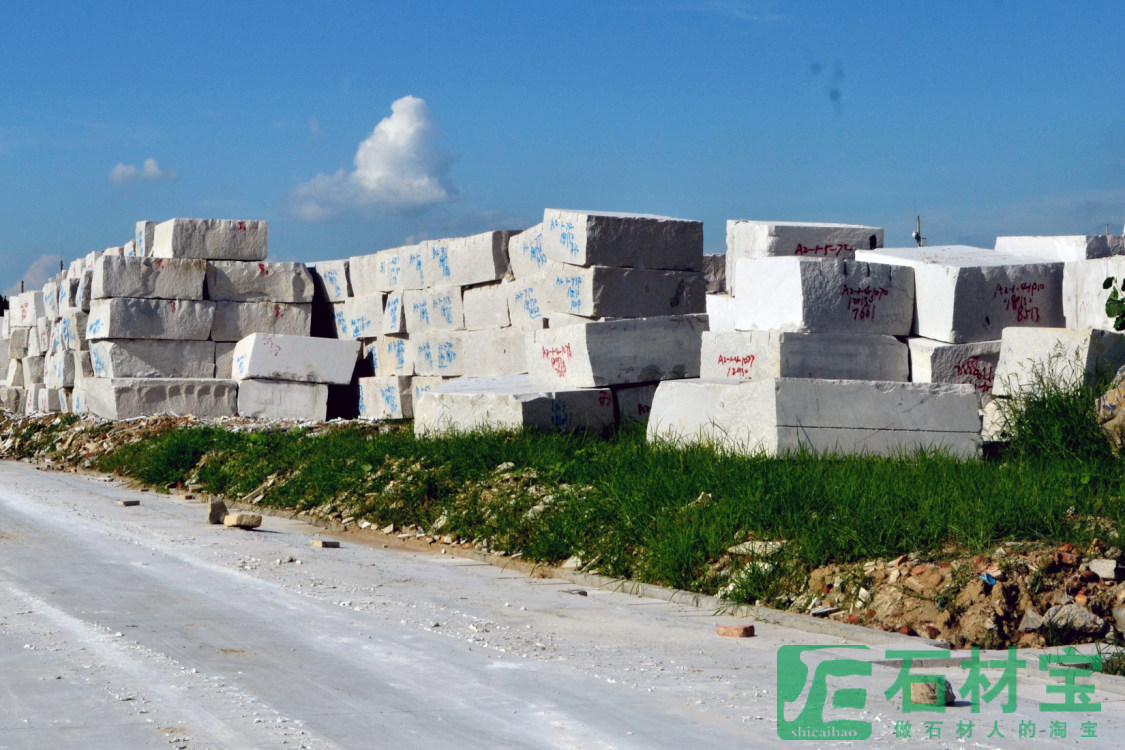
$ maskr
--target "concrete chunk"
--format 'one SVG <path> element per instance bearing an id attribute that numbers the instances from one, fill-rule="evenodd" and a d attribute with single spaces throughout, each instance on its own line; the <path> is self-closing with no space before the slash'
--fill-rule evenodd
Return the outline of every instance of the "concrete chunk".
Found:
<path id="1" fill-rule="evenodd" d="M 938 449 L 964 458 L 979 455 L 981 439 L 976 395 L 969 386 L 961 385 L 822 380 L 793 378 L 731 383 L 697 380 L 666 381 L 658 387 L 647 427 L 648 440 L 667 440 L 678 443 L 702 442 L 745 454 L 781 455 L 804 448 L 819 453 L 893 455 L 918 449 Z"/>
<path id="2" fill-rule="evenodd" d="M 900 266 L 852 261 L 776 257 L 740 260 L 735 286 L 736 327 L 741 330 L 775 330 L 823 333 L 856 333 L 902 335 L 909 333 L 913 316 L 915 288 L 912 269 Z"/>
<path id="3" fill-rule="evenodd" d="M 91 378 L 86 381 L 87 408 L 89 412 L 106 419 L 117 420 L 164 414 L 184 415 L 191 414 L 203 418 L 235 416 L 238 386 L 234 381 L 211 379 L 177 379 L 135 378 L 115 379 Z"/>
<path id="4" fill-rule="evenodd" d="M 480 429 L 517 430 L 529 427 L 566 431 L 580 429 L 602 429 L 614 423 L 613 395 L 608 389 L 564 389 L 545 391 L 536 389 L 525 376 L 456 380 L 422 395 L 414 407 L 414 429 L 417 436 L 436 435 Z"/>
<path id="5" fill-rule="evenodd" d="M 598 266 L 583 267 L 555 262 L 550 268 L 547 276 L 546 293 L 549 315 L 557 312 L 588 317 L 649 317 L 698 313 L 706 313 L 706 281 L 701 273 Z"/>
<path id="6" fill-rule="evenodd" d="M 702 333 L 708 329 L 706 315 L 686 315 L 599 322 L 533 331 L 527 354 L 527 364 L 533 385 L 538 388 L 584 388 L 618 384 L 647 382 L 675 378 L 696 378 L 699 374 Z"/>
<path id="7" fill-rule="evenodd" d="M 700 377 L 706 379 L 740 381 L 768 378 L 806 378 L 907 381 L 910 376 L 908 347 L 892 336 L 860 334 L 816 334 L 770 331 L 747 331 L 719 332 L 709 331 L 702 334 Z"/>
<path id="8" fill-rule="evenodd" d="M 868 250 L 883 247 L 884 229 L 862 225 L 822 223 L 728 220 L 726 227 L 726 269 L 727 289 L 733 291 L 737 261 L 747 258 L 784 257 L 789 256 L 849 260 L 855 259 L 856 250 Z"/>
<path id="9" fill-rule="evenodd" d="M 1062 263 L 1045 263 L 1036 259 L 965 246 L 936 246 L 917 248 L 892 248 L 857 253 L 858 260 L 909 267 L 914 271 L 916 294 L 915 320 L 912 329 L 913 335 L 954 343 L 995 340 L 1004 328 L 1016 326 L 1060 326 L 1064 324 L 1062 308 Z"/>
<path id="10" fill-rule="evenodd" d="M 308 303 L 313 301 L 314 287 L 311 275 L 303 263 L 279 262 L 210 261 L 206 265 L 206 286 L 208 298 L 216 301 Z"/>
<path id="11" fill-rule="evenodd" d="M 925 338 L 911 337 L 907 342 L 910 350 L 911 380 L 915 382 L 933 382 L 966 384 L 972 386 L 982 406 L 990 400 L 1001 344 L 1000 340 L 959 344 L 950 344 Z"/>
<path id="12" fill-rule="evenodd" d="M 97 299 L 116 297 L 168 299 L 176 300 L 202 300 L 204 279 L 207 265 L 205 261 L 188 259 L 101 256 L 96 263 L 93 271 L 91 297 Z"/>
<path id="13" fill-rule="evenodd" d="M 1069 236 L 1004 236 L 996 238 L 995 251 L 1037 258 L 1050 262 L 1068 262 L 1125 255 L 1125 235 L 1071 235 Z"/>
<path id="14" fill-rule="evenodd" d="M 85 334 L 88 342 L 103 339 L 143 339 L 206 340 L 210 334 L 216 317 L 216 303 L 204 301 L 139 299 L 133 298 L 111 298 L 92 301 Z"/>
<path id="15" fill-rule="evenodd" d="M 350 383 L 358 359 L 360 344 L 355 340 L 339 340 L 277 334 L 256 334 L 248 336 L 237 343 L 233 353 L 233 375 L 236 380 L 255 379 L 336 384 Z"/>
<path id="16" fill-rule="evenodd" d="M 93 376 L 99 378 L 211 378 L 215 376 L 215 343 L 210 341 L 183 341 L 148 339 L 104 340 L 92 342 L 90 349 L 90 364 Z"/>
<path id="17" fill-rule="evenodd" d="M 214 260 L 262 261 L 267 258 L 268 223 L 264 221 L 175 218 L 161 223 L 154 228 L 152 257 L 161 258 L 192 258 Z"/>
<path id="18" fill-rule="evenodd" d="M 992 391 L 994 396 L 1011 396 L 1036 393 L 1043 382 L 1052 382 L 1063 387 L 1082 382 L 1090 382 L 1099 376 L 1110 376 L 1125 364 L 1125 333 L 1096 329 L 1075 330 L 1059 328 L 1007 328 L 1003 332 Z"/>
<path id="19" fill-rule="evenodd" d="M 311 304 L 293 304 L 270 302 L 243 302 L 221 301 L 212 303 L 214 307 L 214 323 L 210 332 L 210 338 L 215 341 L 238 341 L 253 333 L 271 333 L 309 336 L 311 324 Z"/>
<path id="20" fill-rule="evenodd" d="M 243 380 L 238 385 L 237 409 L 239 416 L 267 419 L 281 419 L 303 421 L 324 421 L 326 417 L 328 394 L 328 386 L 324 384 L 260 380 Z"/>
<path id="21" fill-rule="evenodd" d="M 408 419 L 413 417 L 413 391 L 410 377 L 388 376 L 359 378 L 359 414 L 361 418 L 376 420 L 399 419 Z"/>
<path id="22" fill-rule="evenodd" d="M 511 323 L 508 310 L 508 289 L 501 282 L 463 289 L 462 304 L 464 320 L 464 328 L 468 330 L 482 330 L 508 327 Z"/>
<path id="23" fill-rule="evenodd" d="M 559 262 L 583 266 L 593 265 L 672 270 L 701 271 L 703 259 L 703 222 L 648 215 L 574 211 L 548 208 L 544 211 L 542 248 L 546 257 Z"/>

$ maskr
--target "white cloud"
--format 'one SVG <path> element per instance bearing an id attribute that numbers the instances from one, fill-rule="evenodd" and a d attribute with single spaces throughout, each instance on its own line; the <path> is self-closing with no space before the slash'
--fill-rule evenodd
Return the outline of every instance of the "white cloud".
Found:
<path id="1" fill-rule="evenodd" d="M 298 218 L 309 221 L 321 221 L 345 211 L 368 210 L 385 213 L 408 213 L 450 201 L 458 193 L 447 177 L 454 158 L 436 144 L 438 129 L 431 119 L 428 107 L 421 98 L 406 96 L 393 102 L 391 115 L 383 119 L 366 139 L 359 144 L 352 171 L 340 170 L 333 175 L 319 174 L 290 192 L 291 212 Z"/>
<path id="2" fill-rule="evenodd" d="M 59 263 L 64 260 L 63 256 L 56 254 L 43 254 L 32 262 L 17 282 L 3 292 L 4 297 L 9 297 L 20 292 L 20 285 L 19 280 L 23 282 L 25 291 L 31 291 L 41 289 L 48 279 L 59 272 Z"/>
<path id="3" fill-rule="evenodd" d="M 177 175 L 173 172 L 162 170 L 154 158 L 146 158 L 140 168 L 131 164 L 119 163 L 112 168 L 109 175 L 109 183 L 116 185 L 122 185 L 137 181 L 154 181 L 164 179 L 175 179 Z"/>

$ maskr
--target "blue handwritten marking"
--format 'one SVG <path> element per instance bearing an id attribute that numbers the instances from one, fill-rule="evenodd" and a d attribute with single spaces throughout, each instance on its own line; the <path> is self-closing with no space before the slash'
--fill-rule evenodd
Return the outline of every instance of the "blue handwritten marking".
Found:
<path id="1" fill-rule="evenodd" d="M 536 320 L 542 318 L 537 299 L 534 295 L 534 290 L 531 286 L 516 293 L 515 297 L 517 304 L 525 310 L 531 320 Z"/>
<path id="2" fill-rule="evenodd" d="M 433 366 L 433 355 L 431 350 L 431 346 L 429 343 L 425 343 L 418 348 L 418 352 L 425 360 L 428 365 Z"/>
<path id="3" fill-rule="evenodd" d="M 325 282 L 331 285 L 334 293 L 334 297 L 338 298 L 344 296 L 343 291 L 338 279 L 335 271 L 326 271 L 323 276 Z"/>
<path id="4" fill-rule="evenodd" d="M 551 231 L 558 230 L 559 241 L 561 245 L 569 251 L 572 256 L 578 255 L 579 251 L 576 239 L 575 228 L 573 222 L 567 221 L 561 221 L 557 218 L 551 220 L 550 227 Z"/>
<path id="5" fill-rule="evenodd" d="M 448 251 L 445 245 L 432 248 L 431 254 L 433 259 L 437 260 L 443 277 L 450 277 L 451 275 L 448 258 Z"/>
<path id="6" fill-rule="evenodd" d="M 387 345 L 387 350 L 388 354 L 394 357 L 399 371 L 405 367 L 405 341 L 398 339 L 389 339 Z M 427 353 L 427 361 L 429 357 Z"/>
<path id="7" fill-rule="evenodd" d="M 451 299 L 448 295 L 439 299 L 435 303 L 439 309 L 440 314 L 447 324 L 451 325 L 453 324 L 452 311 L 452 304 Z"/>
<path id="8" fill-rule="evenodd" d="M 98 352 L 96 351 L 91 351 L 92 366 L 95 374 L 100 377 L 104 377 L 106 371 L 105 366 Z"/>
<path id="9" fill-rule="evenodd" d="M 457 357 L 454 343 L 450 341 L 443 341 L 438 343 L 438 365 L 439 369 L 446 369 L 451 366 Z"/>
<path id="10" fill-rule="evenodd" d="M 392 414 L 396 414 L 400 412 L 399 401 L 397 390 L 394 386 L 385 386 L 382 391 L 382 398 L 387 408 Z"/>
<path id="11" fill-rule="evenodd" d="M 427 302 L 424 300 L 420 302 L 414 303 L 413 308 L 414 313 L 418 316 L 421 322 L 428 325 L 430 321 L 429 311 Z"/>

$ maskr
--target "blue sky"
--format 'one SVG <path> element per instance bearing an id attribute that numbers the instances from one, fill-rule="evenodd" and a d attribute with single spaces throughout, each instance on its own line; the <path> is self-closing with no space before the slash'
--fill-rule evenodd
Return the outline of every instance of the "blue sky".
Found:
<path id="1" fill-rule="evenodd" d="M 909 244 L 916 205 L 931 244 L 967 243 L 991 247 L 997 234 L 1079 234 L 1121 230 L 1125 217 L 1125 78 L 1125 2 L 1019 3 L 1009 0 L 838 3 L 719 0 L 440 2 L 26 2 L 0 3 L 0 289 L 7 289 L 38 257 L 74 257 L 130 239 L 135 221 L 176 216 L 269 219 L 271 258 L 308 261 L 367 253 L 408 240 L 533 225 L 546 207 L 659 213 L 704 221 L 707 252 L 722 252 L 729 218 L 855 222 L 884 226 L 889 247 Z"/>

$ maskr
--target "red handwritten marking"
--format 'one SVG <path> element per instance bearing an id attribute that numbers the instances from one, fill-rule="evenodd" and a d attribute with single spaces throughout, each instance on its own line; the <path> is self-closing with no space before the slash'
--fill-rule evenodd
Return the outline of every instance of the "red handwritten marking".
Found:
<path id="1" fill-rule="evenodd" d="M 855 250 L 847 243 L 819 245 L 812 247 L 805 246 L 799 242 L 794 254 L 798 256 L 809 255 L 820 255 L 838 257 L 844 252 L 852 252 Z"/>
<path id="2" fill-rule="evenodd" d="M 269 275 L 269 270 L 266 268 L 264 263 L 259 263 L 258 266 L 260 275 Z"/>
<path id="3" fill-rule="evenodd" d="M 954 366 L 954 372 L 959 382 L 972 385 L 977 392 L 982 393 L 991 392 L 994 380 L 994 369 L 991 364 L 976 357 L 972 357 Z"/>
<path id="4" fill-rule="evenodd" d="M 610 391 L 606 390 L 602 390 L 599 394 L 598 400 L 600 405 L 605 406 L 612 404 L 612 395 Z"/>
<path id="5" fill-rule="evenodd" d="M 756 355 L 727 355 L 719 354 L 717 360 L 718 365 L 728 364 L 753 365 L 756 359 Z"/>
<path id="6" fill-rule="evenodd" d="M 280 305 L 275 304 L 275 319 L 279 319 L 282 317 L 283 313 Z"/>
<path id="7" fill-rule="evenodd" d="M 867 287 L 853 288 L 845 284 L 842 289 L 842 295 L 848 298 L 848 311 L 853 314 L 853 320 L 862 320 L 875 319 L 875 303 L 889 294 L 889 290 L 883 287 L 875 288 Z"/>
<path id="8" fill-rule="evenodd" d="M 238 221 L 237 231 L 248 231 L 244 221 Z"/>
<path id="9" fill-rule="evenodd" d="M 637 407 L 638 409 L 638 414 L 641 415 L 646 414 L 651 412 L 651 404 L 638 403 Z"/>
<path id="10" fill-rule="evenodd" d="M 560 378 L 565 377 L 567 370 L 567 361 L 573 358 L 572 351 L 570 343 L 556 347 L 542 347 L 542 357 L 550 362 L 551 367 L 553 368 Z"/>
<path id="11" fill-rule="evenodd" d="M 176 312 L 177 308 L 177 303 L 174 299 L 170 301 L 171 308 L 173 312 Z"/>

